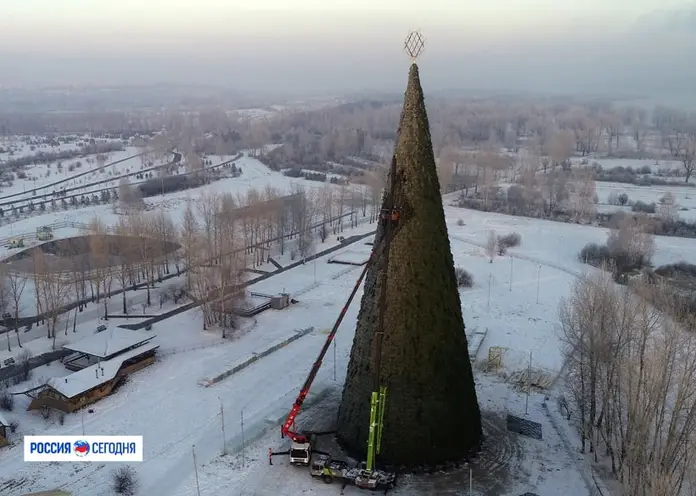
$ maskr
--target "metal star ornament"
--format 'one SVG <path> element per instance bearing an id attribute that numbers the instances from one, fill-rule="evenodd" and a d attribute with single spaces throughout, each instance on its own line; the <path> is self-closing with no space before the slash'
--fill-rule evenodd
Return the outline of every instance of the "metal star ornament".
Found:
<path id="1" fill-rule="evenodd" d="M 416 63 L 416 61 L 421 54 L 424 48 L 425 40 L 420 31 L 411 31 L 406 38 L 404 45 L 406 51 L 409 55 L 411 59 L 412 63 Z"/>

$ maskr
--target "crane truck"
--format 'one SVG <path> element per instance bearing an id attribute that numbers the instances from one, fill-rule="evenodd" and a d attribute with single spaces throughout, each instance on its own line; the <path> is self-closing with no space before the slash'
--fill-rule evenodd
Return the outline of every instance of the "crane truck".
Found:
<path id="1" fill-rule="evenodd" d="M 358 467 L 350 468 L 346 462 L 332 459 L 328 453 L 315 449 L 316 440 L 318 436 L 335 433 L 333 431 L 325 432 L 315 432 L 311 431 L 297 432 L 295 424 L 296 418 L 302 408 L 325 357 L 354 298 L 371 265 L 377 257 L 374 251 L 365 265 L 348 298 L 332 328 L 297 397 L 286 420 L 281 427 L 281 438 L 290 437 L 291 445 L 289 450 L 276 452 L 269 448 L 269 464 L 273 465 L 272 460 L 274 456 L 288 455 L 291 465 L 310 466 L 310 474 L 315 477 L 321 477 L 327 484 L 339 479 L 344 485 L 353 484 L 362 489 L 381 490 L 387 491 L 396 485 L 396 474 L 374 469 L 374 457 L 379 451 L 386 396 L 386 387 L 381 387 L 379 392 L 373 392 L 371 400 L 370 429 L 367 462 Z M 382 221 L 386 224 L 396 224 L 399 219 L 399 212 L 395 209 L 384 209 L 381 214 Z M 312 454 L 321 455 L 312 462 Z"/>
<path id="2" fill-rule="evenodd" d="M 338 317 L 333 326 L 296 399 L 286 420 L 281 427 L 281 437 L 289 437 L 291 441 L 290 451 L 276 452 L 269 448 L 269 464 L 272 464 L 273 456 L 288 455 L 292 465 L 310 466 L 310 474 L 315 477 L 321 477 L 327 484 L 336 479 L 341 480 L 344 489 L 348 484 L 353 484 L 362 489 L 383 490 L 385 494 L 396 485 L 396 474 L 375 469 L 375 457 L 380 451 L 387 387 L 380 384 L 381 348 L 384 331 L 384 316 L 386 305 L 387 284 L 385 279 L 382 285 L 379 303 L 380 308 L 378 325 L 375 331 L 374 368 L 374 387 L 371 397 L 371 403 L 367 461 L 354 468 L 349 468 L 346 462 L 332 459 L 328 453 L 322 452 L 314 448 L 317 436 L 332 432 L 297 432 L 295 422 L 298 415 L 323 362 L 325 356 L 368 270 L 378 257 L 376 255 L 377 250 L 373 250 Z M 385 198 L 384 207 L 380 213 L 380 222 L 384 229 L 384 243 L 380 251 L 385 251 L 383 272 L 385 278 L 388 271 L 389 257 L 389 249 L 393 232 L 400 220 L 400 211 L 395 205 L 396 161 L 393 159 L 390 172 L 391 184 Z M 322 455 L 312 462 L 312 453 Z"/>
<path id="3" fill-rule="evenodd" d="M 313 452 L 319 454 L 328 455 L 328 453 L 318 452 L 314 447 L 316 437 L 334 432 L 307 432 L 300 433 L 296 431 L 295 420 L 303 405 L 331 344 L 335 337 L 339 327 L 366 274 L 374 254 L 365 265 L 347 301 L 328 335 L 326 340 L 303 385 L 285 421 L 281 427 L 281 438 L 289 437 L 292 445 L 288 451 L 276 452 L 269 450 L 269 463 L 272 464 L 272 456 L 289 455 L 290 463 L 294 465 L 309 466 Z"/>

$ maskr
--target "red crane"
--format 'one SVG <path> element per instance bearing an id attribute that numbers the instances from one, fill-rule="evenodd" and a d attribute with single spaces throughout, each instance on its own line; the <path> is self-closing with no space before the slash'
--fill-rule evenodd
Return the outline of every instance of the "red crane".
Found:
<path id="1" fill-rule="evenodd" d="M 288 437 L 293 441 L 290 451 L 278 452 L 269 451 L 269 461 L 272 465 L 272 456 L 281 455 L 290 455 L 290 463 L 300 465 L 309 465 L 312 452 L 312 441 L 311 437 L 327 433 L 311 432 L 299 433 L 295 431 L 295 420 L 301 409 L 326 355 L 344 318 L 375 256 L 374 251 L 365 265 L 348 298 L 332 328 L 298 395 L 286 420 L 281 427 L 281 437 Z M 315 450 L 313 452 L 327 454 Z"/>
<path id="2" fill-rule="evenodd" d="M 391 180 L 389 189 L 385 193 L 384 207 L 380 213 L 380 221 L 383 226 L 384 242 L 380 250 L 373 250 L 330 332 L 299 393 L 285 422 L 281 427 L 281 437 L 289 437 L 292 441 L 291 450 L 280 452 L 274 452 L 269 448 L 269 463 L 272 464 L 272 457 L 279 455 L 289 455 L 291 464 L 308 466 L 310 463 L 312 452 L 328 455 L 324 452 L 313 450 L 313 437 L 324 434 L 330 434 L 334 432 L 309 432 L 299 433 L 295 431 L 295 420 L 300 411 L 323 362 L 325 356 L 368 270 L 377 258 L 377 252 L 387 251 L 383 269 L 387 271 L 389 249 L 394 227 L 398 225 L 400 218 L 400 211 L 394 204 L 396 176 L 396 161 L 392 160 L 390 172 Z M 377 340 L 375 352 L 375 374 L 374 381 L 378 390 L 380 385 L 381 351 L 381 343 L 383 335 L 386 289 L 386 282 L 380 296 L 380 319 L 377 331 Z"/>
<path id="3" fill-rule="evenodd" d="M 296 399 L 286 420 L 281 427 L 281 436 L 290 438 L 292 442 L 291 449 L 287 451 L 277 452 L 269 451 L 269 461 L 272 465 L 272 457 L 279 455 L 289 455 L 291 464 L 300 465 L 309 465 L 312 452 L 323 454 L 327 453 L 312 449 L 313 441 L 312 437 L 324 434 L 332 434 L 334 431 L 324 432 L 310 432 L 298 433 L 295 429 L 295 421 L 307 397 L 332 342 L 368 270 L 377 257 L 377 253 L 373 251 L 364 267 L 337 319 L 334 324 Z M 381 218 L 384 223 L 398 223 L 399 213 L 397 209 L 386 210 L 382 212 Z"/>

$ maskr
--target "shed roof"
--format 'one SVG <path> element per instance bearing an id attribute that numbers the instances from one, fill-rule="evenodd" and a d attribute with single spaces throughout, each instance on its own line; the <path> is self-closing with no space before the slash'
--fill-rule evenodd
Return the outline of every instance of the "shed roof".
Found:
<path id="1" fill-rule="evenodd" d="M 3 416 L 2 412 L 0 412 L 0 425 L 4 426 L 9 427 L 10 424 L 8 420 Z"/>
<path id="2" fill-rule="evenodd" d="M 77 342 L 64 345 L 63 348 L 72 351 L 83 353 L 100 358 L 108 358 L 122 351 L 137 345 L 144 343 L 153 339 L 156 335 L 150 332 L 145 331 L 125 329 L 120 327 L 115 327 L 92 335 Z"/>
<path id="3" fill-rule="evenodd" d="M 121 354 L 109 360 L 105 360 L 64 377 L 56 378 L 52 378 L 45 384 L 68 398 L 72 398 L 91 389 L 103 384 L 116 377 L 119 370 L 124 361 L 136 357 L 149 351 L 157 349 L 159 345 L 152 343 L 148 343 Z M 101 368 L 103 372 L 99 370 Z"/>

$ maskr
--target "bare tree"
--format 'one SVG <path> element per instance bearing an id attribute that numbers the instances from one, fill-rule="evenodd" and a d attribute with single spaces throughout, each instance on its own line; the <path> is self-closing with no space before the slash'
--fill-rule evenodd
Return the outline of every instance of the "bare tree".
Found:
<path id="1" fill-rule="evenodd" d="M 139 212 L 131 211 L 127 218 L 127 226 L 130 237 L 130 244 L 135 264 L 134 270 L 141 274 L 145 282 L 146 287 L 147 307 L 151 306 L 151 286 L 153 282 L 153 271 L 154 259 L 157 255 L 156 251 L 153 246 L 153 241 L 152 237 L 154 232 L 152 220 L 149 216 L 146 216 Z M 133 241 L 137 238 L 137 242 Z"/>
<path id="2" fill-rule="evenodd" d="M 696 136 L 684 140 L 683 145 L 678 153 L 684 169 L 685 171 L 685 182 L 688 183 L 691 176 L 696 168 Z"/>
<path id="3" fill-rule="evenodd" d="M 11 352 L 11 345 L 9 336 L 10 332 L 7 320 L 8 310 L 11 304 L 11 297 L 7 277 L 7 266 L 3 264 L 0 268 L 0 315 L 2 315 L 4 330 L 7 340 L 8 352 Z"/>
<path id="4" fill-rule="evenodd" d="M 127 212 L 144 208 L 144 202 L 139 190 L 131 185 L 128 178 L 124 177 L 119 180 L 118 191 L 118 197 L 121 207 Z"/>
<path id="5" fill-rule="evenodd" d="M 128 313 L 127 308 L 126 292 L 132 277 L 132 269 L 134 261 L 134 248 L 130 240 L 130 231 L 127 219 L 122 217 L 115 228 L 115 233 L 117 237 L 118 254 L 117 256 L 118 262 L 116 267 L 115 274 L 122 291 L 122 310 L 124 315 Z"/>
<path id="6" fill-rule="evenodd" d="M 34 283 L 37 288 L 37 294 L 41 309 L 45 313 L 48 338 L 54 338 L 54 347 L 55 343 L 56 328 L 62 307 L 67 301 L 70 291 L 70 282 L 65 277 L 59 266 L 51 265 L 48 261 L 44 253 L 40 250 L 35 250 L 33 258 L 34 268 Z"/>
<path id="7" fill-rule="evenodd" d="M 105 317 L 108 313 L 107 299 L 111 289 L 112 274 L 111 263 L 110 245 L 106 226 L 99 218 L 95 217 L 90 222 L 88 226 L 88 230 L 90 234 L 89 242 L 90 246 L 90 256 L 93 260 L 92 279 L 96 287 L 96 300 L 98 304 L 103 295 L 104 311 Z"/>
<path id="8" fill-rule="evenodd" d="M 26 274 L 13 270 L 9 270 L 6 275 L 6 282 L 10 301 L 11 301 L 14 329 L 17 340 L 17 343 L 20 348 L 22 347 L 19 331 L 19 319 L 20 305 L 25 286 L 28 278 Z"/>
<path id="9" fill-rule="evenodd" d="M 692 446 L 696 424 L 696 338 L 677 326 L 656 308 L 655 302 L 669 298 L 664 288 L 639 282 L 623 289 L 615 285 L 606 272 L 596 272 L 580 278 L 573 287 L 570 298 L 562 303 L 560 310 L 561 335 L 566 344 L 567 384 L 578 410 L 584 452 L 589 442 L 589 451 L 597 458 L 601 445 L 610 461 L 612 473 L 623 483 L 627 494 L 646 496 L 680 496 L 695 461 Z"/>
<path id="10" fill-rule="evenodd" d="M 182 245 L 184 263 L 187 271 L 187 289 L 192 290 L 192 284 L 191 275 L 199 258 L 198 249 L 198 224 L 190 202 L 186 206 L 183 217 L 180 234 Z"/>
<path id="11" fill-rule="evenodd" d="M 594 174 L 592 170 L 588 168 L 577 169 L 573 173 L 573 188 L 572 200 L 577 222 L 588 222 L 595 217 L 596 210 L 595 206 L 596 186 L 594 178 Z"/>
<path id="12" fill-rule="evenodd" d="M 490 263 L 493 263 L 493 261 L 498 252 L 498 239 L 495 231 L 492 230 L 488 232 L 487 242 L 485 248 L 487 257 L 488 256 Z"/>
<path id="13" fill-rule="evenodd" d="M 674 222 L 677 218 L 677 208 L 676 199 L 675 195 L 671 192 L 666 192 L 660 199 L 658 209 L 658 214 L 660 218 L 666 221 L 670 222 Z"/>
<path id="14" fill-rule="evenodd" d="M 650 219 L 642 215 L 624 215 L 618 216 L 618 224 L 610 233 L 607 239 L 607 246 L 616 259 L 625 258 L 620 262 L 629 266 L 637 266 L 641 267 L 649 262 L 655 250 L 653 235 L 651 233 L 651 224 Z"/>
<path id="15" fill-rule="evenodd" d="M 549 149 L 549 154 L 554 166 L 562 166 L 566 167 L 576 145 L 576 138 L 572 132 L 565 130 L 560 130 L 553 134 L 548 145 Z"/>

